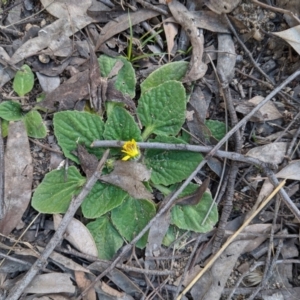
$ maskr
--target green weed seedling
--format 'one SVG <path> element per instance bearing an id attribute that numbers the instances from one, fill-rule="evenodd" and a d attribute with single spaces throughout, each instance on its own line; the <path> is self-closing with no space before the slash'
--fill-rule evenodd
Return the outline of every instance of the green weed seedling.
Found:
<path id="1" fill-rule="evenodd" d="M 99 160 L 105 149 L 89 147 L 94 140 L 117 140 L 128 141 L 123 149 L 112 149 L 109 163 L 103 172 L 107 174 L 112 170 L 113 163 L 118 160 L 139 157 L 139 161 L 151 172 L 151 178 L 143 184 L 149 192 L 159 187 L 167 194 L 190 175 L 203 159 L 202 154 L 185 151 L 174 151 L 151 149 L 138 153 L 134 146 L 137 141 L 149 142 L 153 141 L 167 143 L 186 143 L 177 136 L 185 121 L 186 101 L 186 94 L 184 86 L 180 81 L 185 74 L 188 64 L 184 62 L 174 62 L 163 66 L 152 73 L 140 86 L 141 93 L 137 103 L 137 109 L 136 114 L 142 125 L 142 131 L 133 117 L 122 105 L 112 102 L 108 103 L 106 117 L 102 120 L 98 115 L 87 112 L 67 111 L 55 113 L 53 118 L 54 132 L 58 142 L 65 156 L 79 164 L 79 158 L 74 154 L 78 144 L 84 145 L 88 152 L 95 155 Z M 124 190 L 114 185 L 98 181 L 84 201 L 81 207 L 83 216 L 90 220 L 87 226 L 95 240 L 100 259 L 111 259 L 125 241 L 130 242 L 156 214 L 157 205 L 150 199 L 135 199 Z M 78 194 L 86 181 L 86 177 L 82 175 L 78 167 L 72 166 L 67 169 L 67 177 L 64 170 L 55 170 L 48 173 L 33 195 L 32 205 L 38 212 L 51 214 L 65 213 L 72 198 Z M 210 192 L 205 192 L 201 200 L 196 205 L 174 206 L 171 212 L 171 221 L 170 230 L 165 239 L 165 243 L 169 244 L 174 237 L 174 230 L 187 230 L 199 232 L 206 232 L 212 229 L 218 220 L 217 206 L 213 207 L 206 221 L 201 225 L 204 218 L 213 201 Z M 136 80 L 134 70 L 129 62 L 124 58 L 113 58 L 103 55 L 98 59 L 102 76 L 107 76 L 117 60 L 121 59 L 124 65 L 118 74 L 115 83 L 116 89 L 135 98 Z M 184 191 L 181 196 L 186 196 L 194 193 L 198 186 L 191 183 Z M 147 234 L 135 245 L 140 248 L 144 248 L 147 241 Z"/>
<path id="2" fill-rule="evenodd" d="M 43 122 L 42 118 L 39 112 L 34 109 L 28 112 L 23 112 L 22 108 L 20 103 L 15 101 L 5 101 L 0 104 L 0 117 L 5 121 L 2 124 L 2 128 L 3 136 L 7 136 L 8 121 L 16 121 L 23 120 L 28 136 L 35 138 L 42 138 L 46 137 L 47 131 L 46 127 Z M 17 93 L 19 97 L 23 97 L 31 91 L 33 87 L 34 83 L 34 75 L 29 66 L 25 64 L 20 69 L 16 74 L 13 83 L 13 90 Z"/>

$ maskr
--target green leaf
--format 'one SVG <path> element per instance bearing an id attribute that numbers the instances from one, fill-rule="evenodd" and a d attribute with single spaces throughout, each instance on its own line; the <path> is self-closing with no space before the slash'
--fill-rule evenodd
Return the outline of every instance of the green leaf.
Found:
<path id="1" fill-rule="evenodd" d="M 16 93 L 21 97 L 28 93 L 32 90 L 34 83 L 34 75 L 29 66 L 25 64 L 20 69 L 16 74 L 14 78 L 13 84 L 13 88 Z"/>
<path id="2" fill-rule="evenodd" d="M 133 118 L 125 109 L 119 106 L 115 106 L 109 115 L 105 125 L 104 135 L 104 139 L 111 140 L 116 140 L 127 141 L 133 139 L 136 141 L 142 141 L 140 130 Z"/>
<path id="3" fill-rule="evenodd" d="M 116 77 L 115 88 L 124 94 L 128 94 L 131 98 L 135 98 L 135 92 L 136 78 L 134 70 L 130 62 L 126 60 L 126 59 L 122 57 L 114 58 L 104 55 L 101 55 L 98 59 L 98 60 L 100 67 L 101 74 L 103 77 L 107 77 L 117 61 L 121 61 L 124 65 L 118 73 Z M 107 99 L 110 100 L 114 100 L 112 99 Z"/>
<path id="4" fill-rule="evenodd" d="M 144 141 L 152 133 L 167 135 L 176 135 L 179 131 L 185 120 L 186 99 L 185 90 L 182 84 L 176 81 L 167 81 L 162 84 L 154 88 L 143 94 L 139 100 L 138 105 L 137 112 L 140 119 L 145 128 L 143 135 Z"/>
<path id="5" fill-rule="evenodd" d="M 47 213 L 51 214 L 60 213 L 65 213 L 69 206 L 71 199 L 75 196 L 80 192 L 80 188 L 85 184 L 86 178 L 81 176 L 78 170 L 73 166 L 72 166 L 66 170 L 65 169 L 57 170 L 52 171 L 46 174 L 41 184 L 37 188 L 33 194 L 32 203 L 33 208 L 42 213 Z"/>
<path id="6" fill-rule="evenodd" d="M 22 119 L 23 117 L 21 106 L 18 102 L 10 101 L 5 101 L 0 104 L 0 117 L 5 120 L 10 121 L 17 121 Z"/>
<path id="7" fill-rule="evenodd" d="M 210 231 L 218 221 L 218 212 L 217 207 L 218 206 L 214 205 L 206 221 L 201 225 L 213 201 L 212 197 L 210 192 L 205 192 L 202 197 L 200 201 L 197 205 L 187 205 L 183 206 L 177 205 L 174 206 L 171 211 L 171 223 L 175 225 L 181 229 L 190 230 L 203 233 Z M 192 185 L 190 184 L 180 196 L 188 195 L 196 191 L 198 187 L 197 185 Z"/>
<path id="8" fill-rule="evenodd" d="M 45 125 L 39 112 L 38 112 L 34 110 L 27 113 L 24 118 L 24 121 L 28 136 L 35 138 L 42 138 L 46 137 L 47 133 L 47 129 Z"/>
<path id="9" fill-rule="evenodd" d="M 104 217 L 99 218 L 94 221 L 87 224 L 87 228 L 91 233 L 95 241 L 98 251 L 98 255 L 100 259 L 109 260 L 114 256 L 117 251 L 121 248 L 123 244 L 123 240 L 116 229 L 112 225 L 107 216 L 102 216 Z"/>
<path id="10" fill-rule="evenodd" d="M 188 151 L 172 151 L 155 149 L 151 149 L 145 151 L 145 162 L 148 169 L 152 168 L 151 179 L 154 184 L 162 184 L 167 186 L 176 182 L 180 182 L 188 177 L 196 168 L 203 158 L 203 156 L 199 153 L 192 152 Z M 183 144 L 184 142 L 182 140 L 172 137 L 163 136 L 159 136 L 152 140 L 154 142 Z"/>
<path id="11" fill-rule="evenodd" d="M 128 194 L 124 191 L 116 186 L 100 182 L 97 182 L 94 186 L 89 194 L 85 199 L 82 204 L 82 211 L 83 215 L 87 218 L 97 218 L 101 216 L 122 204 L 123 200 Z"/>
<path id="12" fill-rule="evenodd" d="M 79 143 L 85 146 L 89 153 L 95 154 L 99 159 L 103 153 L 103 150 L 99 148 L 90 148 L 91 143 L 95 140 L 101 140 L 103 137 L 104 124 L 98 115 L 91 114 L 86 112 L 68 111 L 63 112 L 59 112 L 55 114 L 53 120 L 54 128 L 54 132 L 59 144 L 63 151 L 65 156 L 78 163 L 79 163 L 78 157 L 71 153 L 73 151 L 77 148 L 77 144 Z"/>
<path id="13" fill-rule="evenodd" d="M 215 139 L 219 141 L 220 140 L 226 135 L 226 126 L 224 122 L 222 122 L 215 120 L 207 120 L 206 119 L 205 124 L 211 132 L 212 135 Z"/>
<path id="14" fill-rule="evenodd" d="M 4 138 L 8 136 L 8 133 L 9 121 L 5 120 L 2 120 L 1 123 L 2 137 Z"/>
<path id="15" fill-rule="evenodd" d="M 179 81 L 184 77 L 188 67 L 188 62 L 182 61 L 178 61 L 180 62 L 174 62 L 166 64 L 159 68 L 153 72 L 142 82 L 141 87 L 141 92 L 142 94 L 149 90 L 150 89 L 159 85 L 165 82 L 165 81 L 174 80 Z"/>
<path id="16" fill-rule="evenodd" d="M 113 223 L 122 236 L 129 242 L 133 240 L 133 239 L 148 223 L 155 215 L 156 211 L 155 206 L 151 201 L 145 200 L 138 200 L 131 197 L 127 197 L 122 204 L 111 212 L 111 218 Z M 136 246 L 140 248 L 144 248 L 146 246 L 148 234 L 146 234 L 137 242 Z"/>

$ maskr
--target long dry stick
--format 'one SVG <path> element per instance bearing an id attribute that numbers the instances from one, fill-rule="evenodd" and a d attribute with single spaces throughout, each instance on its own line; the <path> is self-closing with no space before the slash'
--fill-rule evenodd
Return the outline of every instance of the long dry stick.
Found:
<path id="1" fill-rule="evenodd" d="M 70 205 L 59 226 L 54 235 L 51 239 L 41 255 L 35 262 L 27 273 L 11 291 L 6 299 L 9 300 L 18 300 L 22 294 L 25 289 L 36 275 L 41 268 L 47 263 L 47 260 L 55 248 L 62 239 L 64 233 L 67 227 L 70 222 L 83 201 L 99 178 L 102 170 L 104 166 L 110 150 L 106 150 L 97 167 L 97 169 L 92 176 L 86 183 L 77 197 L 71 201 Z"/>
<path id="2" fill-rule="evenodd" d="M 180 300 L 193 286 L 202 276 L 213 264 L 220 256 L 224 251 L 245 228 L 245 227 L 249 225 L 250 223 L 265 206 L 274 196 L 285 184 L 287 180 L 283 180 L 269 196 L 266 200 L 264 200 L 257 210 L 252 214 L 236 232 L 230 237 L 228 239 L 220 249 L 219 251 L 215 253 L 205 266 L 197 275 L 191 282 L 183 291 L 176 300 Z"/>

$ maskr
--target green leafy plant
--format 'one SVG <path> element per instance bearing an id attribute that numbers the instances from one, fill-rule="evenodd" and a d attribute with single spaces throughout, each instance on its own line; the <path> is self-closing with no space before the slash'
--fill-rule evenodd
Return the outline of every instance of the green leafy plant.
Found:
<path id="1" fill-rule="evenodd" d="M 46 126 L 44 124 L 41 116 L 39 112 L 35 110 L 32 110 L 28 112 L 23 112 L 22 107 L 20 103 L 15 101 L 5 101 L 0 104 L 0 116 L 3 120 L 8 121 L 17 121 L 22 120 L 24 121 L 28 136 L 35 138 L 43 138 L 46 136 L 47 132 Z M 24 64 L 16 74 L 13 83 L 13 89 L 20 97 L 24 96 L 32 90 L 34 83 L 34 75 L 29 66 Z M 3 133 L 7 134 L 6 132 Z"/>
<path id="2" fill-rule="evenodd" d="M 133 117 L 122 105 L 107 103 L 106 119 L 102 120 L 98 115 L 86 112 L 68 111 L 56 113 L 53 118 L 54 132 L 59 144 L 63 151 L 65 156 L 79 164 L 79 160 L 76 154 L 78 144 L 84 145 L 88 152 L 99 159 L 103 153 L 103 149 L 90 147 L 91 143 L 95 140 L 124 140 L 129 142 L 123 148 L 124 153 L 119 149 L 111 152 L 111 158 L 103 172 L 109 175 L 113 174 L 112 169 L 120 159 L 126 160 L 131 157 L 136 158 L 135 141 L 171 143 L 187 143 L 183 140 L 176 137 L 185 121 L 186 99 L 186 93 L 183 85 L 179 80 L 183 77 L 187 68 L 187 63 L 180 62 L 165 65 L 154 72 L 142 83 L 136 113 L 142 125 L 142 131 Z M 124 239 L 130 242 L 144 227 L 156 213 L 156 205 L 150 197 L 142 198 L 134 198 L 129 190 L 121 188 L 120 185 L 99 180 L 84 201 L 81 208 L 83 216 L 88 219 L 94 219 L 87 226 L 95 240 L 100 258 L 105 259 L 110 259 L 122 245 Z M 201 154 L 184 151 L 176 151 L 149 149 L 139 154 L 139 162 L 144 168 L 152 171 L 150 177 L 142 185 L 146 195 L 151 194 L 152 188 L 161 188 L 170 193 L 173 185 L 181 182 L 187 178 L 203 158 Z M 72 198 L 77 195 L 86 180 L 77 167 L 73 166 L 68 169 L 66 174 L 64 170 L 55 170 L 48 173 L 33 195 L 32 206 L 38 211 L 44 213 L 65 213 Z M 210 193 L 206 192 L 197 205 L 175 206 L 172 210 L 172 228 L 201 232 L 205 232 L 212 229 L 218 219 L 217 207 L 215 205 L 203 225 L 201 224 L 213 200 Z M 124 64 L 115 81 L 115 88 L 122 92 L 134 97 L 136 81 L 134 71 L 130 63 L 122 58 L 110 58 L 106 56 L 99 56 L 99 62 L 103 76 L 107 76 L 117 60 L 121 60 Z M 194 193 L 198 186 L 190 184 L 181 195 L 185 196 Z M 122 174 L 129 180 L 136 180 L 134 170 L 128 169 Z M 147 240 L 147 233 L 138 242 L 136 246 L 140 248 L 145 247 Z M 168 233 L 166 243 L 170 242 L 172 234 Z"/>

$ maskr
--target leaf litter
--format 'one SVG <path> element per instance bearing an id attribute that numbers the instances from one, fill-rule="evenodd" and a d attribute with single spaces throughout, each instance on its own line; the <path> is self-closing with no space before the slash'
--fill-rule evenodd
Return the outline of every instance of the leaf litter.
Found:
<path id="1" fill-rule="evenodd" d="M 268 258 L 271 263 L 260 269 L 267 279 L 262 286 L 242 290 L 235 271 L 243 269 L 242 277 L 252 270 L 255 260 L 244 258 L 244 254 L 252 253 L 270 236 L 274 236 L 276 248 L 287 259 L 299 256 L 294 246 L 287 240 L 298 231 L 291 225 L 299 222 L 298 212 L 285 205 L 287 196 L 297 205 L 299 197 L 299 132 L 297 82 L 290 83 L 255 113 L 251 113 L 274 88 L 269 84 L 274 81 L 277 86 L 300 66 L 298 57 L 299 49 L 299 6 L 292 1 L 288 4 L 277 0 L 277 8 L 258 2 L 215 0 L 191 2 L 187 6 L 174 0 L 159 6 L 142 1 L 134 4 L 123 3 L 124 7 L 107 2 L 69 0 L 64 2 L 43 0 L 35 7 L 19 4 L 13 14 L 8 2 L 3 4 L 8 16 L 1 24 L 0 70 L 1 100 L 5 103 L 12 100 L 14 104 L 0 107 L 3 135 L 8 125 L 8 136 L 5 142 L 5 174 L 4 217 L 0 222 L 1 234 L 17 237 L 25 230 L 25 238 L 34 246 L 40 238 L 47 240 L 53 229 L 58 230 L 61 218 L 54 214 L 55 222 L 45 214 L 30 224 L 36 214 L 29 204 L 31 197 L 50 168 L 50 150 L 56 137 L 51 125 L 59 133 L 58 124 L 64 129 L 65 124 L 52 119 L 52 114 L 64 110 L 88 111 L 100 115 L 102 120 L 89 123 L 83 131 L 74 125 L 85 122 L 85 118 L 69 118 L 66 123 L 73 132 L 73 143 L 63 148 L 64 135 L 56 138 L 64 153 L 78 165 L 51 175 L 53 181 L 57 173 L 66 188 L 72 186 L 72 191 L 63 195 L 56 192 L 54 202 L 63 199 L 65 207 L 72 205 L 72 197 L 94 173 L 103 149 L 96 150 L 89 147 L 97 126 L 97 140 L 108 134 L 112 139 L 131 140 L 133 135 L 140 141 L 156 136 L 155 141 L 169 143 L 175 136 L 178 143 L 202 144 L 213 148 L 224 135 L 221 129 L 227 123 L 228 131 L 233 127 L 225 118 L 226 87 L 230 89 L 230 98 L 239 121 L 251 114 L 250 120 L 240 128 L 243 146 L 241 153 L 247 162 L 239 166 L 237 178 L 232 180 L 228 172 L 231 160 L 223 161 L 218 155 L 207 158 L 209 168 L 205 167 L 194 178 L 195 182 L 204 182 L 205 197 L 200 187 L 197 191 L 179 199 L 176 206 L 160 215 L 162 199 L 179 186 L 185 175 L 174 173 L 186 170 L 189 161 L 181 168 L 179 157 L 185 157 L 166 151 L 146 150 L 139 161 L 120 161 L 120 151 L 111 148 L 113 161 L 108 160 L 97 186 L 99 198 L 90 197 L 70 223 L 60 247 L 66 254 L 53 253 L 47 267 L 48 274 L 37 275 L 29 288 L 24 286 L 22 293 L 49 294 L 54 298 L 83 293 L 88 300 L 104 297 L 140 299 L 145 291 L 157 293 L 157 298 L 175 299 L 199 272 L 213 254 L 210 246 L 215 227 L 199 235 L 196 229 L 202 216 L 196 208 L 205 200 L 210 206 L 214 196 L 220 213 L 226 206 L 226 184 L 234 180 L 233 201 L 234 211 L 227 220 L 222 217 L 215 226 L 225 231 L 233 220 L 247 218 L 273 190 L 277 180 L 287 179 L 286 193 L 281 193 L 282 201 L 279 213 L 273 202 L 264 210 L 271 216 L 265 224 L 262 217 L 254 220 L 255 232 L 243 231 L 243 239 L 237 238 L 223 253 L 208 272 L 189 290 L 191 299 L 218 299 L 229 295 L 267 293 L 266 285 L 274 281 L 265 270 L 272 268 L 279 262 L 275 255 Z M 112 262 L 108 261 L 99 268 L 86 268 L 96 263 L 100 245 L 105 251 L 105 259 L 119 258 L 117 251 L 125 238 L 129 243 L 139 232 L 127 232 L 126 228 L 136 226 L 140 232 L 139 222 L 150 222 L 145 216 L 153 214 L 153 209 L 157 210 L 158 219 L 153 219 L 149 233 L 137 242 L 137 250 L 121 258 L 127 265 L 118 264 L 118 269 L 111 269 L 106 276 L 112 281 L 107 284 L 101 280 L 95 284 L 96 276 L 110 268 Z M 20 244 L 25 264 L 18 262 L 4 264 L 2 270 L 8 275 L 15 268 L 24 273 L 31 267 L 34 255 L 26 252 L 26 244 Z M 86 218 L 87 208 L 91 214 L 99 201 L 104 205 L 116 200 L 111 211 L 90 223 Z M 275 291 L 287 299 L 296 293 L 297 282 L 280 281 L 282 285 Z M 177 274 L 165 278 L 168 285 L 165 290 L 153 291 L 160 283 L 159 273 L 171 270 Z M 298 267 L 286 261 L 285 268 L 277 268 L 281 276 L 291 278 L 292 271 L 299 272 Z M 130 73 L 124 64 L 124 58 L 133 64 L 134 86 L 127 85 Z M 134 131 L 112 129 L 133 120 L 137 125 Z M 21 68 L 30 73 L 29 84 L 15 73 Z M 176 103 L 187 103 L 185 111 L 173 116 L 171 110 L 176 111 Z M 104 182 L 120 189 L 114 200 Z M 233 139 L 227 138 L 229 144 L 220 150 L 234 152 Z M 36 138 L 44 138 L 40 144 L 29 144 L 27 135 Z M 102 53 L 115 58 L 123 54 L 123 59 L 103 59 L 102 64 L 98 59 Z M 134 212 L 132 219 L 123 223 L 123 211 Z M 14 292 L 10 279 L 3 280 L 11 297 Z M 250 159 L 260 161 L 260 168 L 253 168 L 248 163 Z M 168 88 L 173 88 L 174 103 L 168 102 Z M 29 29 L 32 21 L 40 15 L 45 18 Z M 198 247 L 205 248 L 200 260 L 195 253 Z M 68 269 L 74 270 L 76 285 L 72 283 Z M 19 258 L 20 249 L 14 247 L 12 257 Z M 124 108 L 133 119 L 122 113 L 114 107 Z M 110 130 L 104 128 L 107 117 L 111 119 Z M 170 110 L 170 120 L 163 119 L 165 110 Z M 154 103 L 160 109 L 148 115 Z M 192 226 L 192 232 L 181 235 L 187 227 Z M 30 18 L 21 19 L 22 8 Z M 221 83 L 214 71 L 215 65 L 218 74 L 222 73 Z M 172 176 L 178 176 L 179 181 L 173 185 Z M 123 117 L 118 122 L 109 114 Z M 152 100 L 161 97 L 161 106 Z M 144 125 L 149 135 L 139 131 Z M 95 285 L 89 292 L 85 291 L 91 283 Z M 13 242 L 6 238 L 5 243 L 11 247 Z M 18 110 L 8 112 L 8 108 L 16 106 Z M 36 102 L 37 97 L 45 98 L 42 102 Z M 152 69 L 158 69 L 145 79 Z M 140 89 L 135 88 L 136 80 L 140 85 Z M 184 88 L 186 97 L 180 97 Z M 279 222 L 285 227 L 279 231 Z M 125 77 L 119 76 L 126 69 Z"/>

